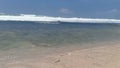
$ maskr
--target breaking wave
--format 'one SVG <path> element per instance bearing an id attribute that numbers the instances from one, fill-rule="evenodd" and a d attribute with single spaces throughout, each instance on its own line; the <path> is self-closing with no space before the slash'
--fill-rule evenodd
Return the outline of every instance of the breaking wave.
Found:
<path id="1" fill-rule="evenodd" d="M 0 21 L 35 21 L 33 22 L 42 23 L 40 22 L 45 23 L 58 22 L 60 23 L 61 22 L 74 23 L 72 22 L 81 23 L 120 23 L 120 20 L 118 19 L 105 19 L 91 18 L 82 18 L 74 17 L 70 18 L 58 17 L 42 16 L 32 15 L 28 15 L 23 14 L 19 15 L 0 15 Z"/>

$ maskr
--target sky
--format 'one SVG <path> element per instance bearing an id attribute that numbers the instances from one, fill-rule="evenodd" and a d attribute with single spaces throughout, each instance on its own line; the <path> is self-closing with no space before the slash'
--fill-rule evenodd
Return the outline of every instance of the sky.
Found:
<path id="1" fill-rule="evenodd" d="M 109 18 L 120 19 L 120 0 L 0 0 L 0 13 L 3 14 L 3 13 L 8 14 L 14 15 L 19 14 L 34 14 L 39 15 L 52 16 L 69 17 L 75 17 L 96 18 Z"/>

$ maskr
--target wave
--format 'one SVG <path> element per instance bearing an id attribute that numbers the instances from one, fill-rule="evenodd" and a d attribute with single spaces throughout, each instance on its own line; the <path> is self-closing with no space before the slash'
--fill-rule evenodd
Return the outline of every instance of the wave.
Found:
<path id="1" fill-rule="evenodd" d="M 74 23 L 72 22 L 79 23 L 120 23 L 120 20 L 118 19 L 106 19 L 92 18 L 82 18 L 74 17 L 70 18 L 58 17 L 42 16 L 34 15 L 28 15 L 22 14 L 20 15 L 0 15 L 0 21 L 32 21 L 40 23 L 42 22 L 45 23 L 58 22 L 60 23 L 61 22 Z"/>

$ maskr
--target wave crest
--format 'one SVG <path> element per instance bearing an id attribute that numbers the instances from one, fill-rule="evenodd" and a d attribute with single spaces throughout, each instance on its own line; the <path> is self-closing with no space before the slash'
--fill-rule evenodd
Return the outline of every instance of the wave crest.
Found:
<path id="1" fill-rule="evenodd" d="M 75 17 L 69 18 L 60 17 L 56 17 L 44 16 L 30 15 L 20 14 L 22 15 L 0 15 L 0 21 L 30 21 L 41 22 L 41 21 L 45 23 L 58 22 L 67 22 L 72 23 L 70 22 L 74 23 L 72 22 L 81 23 L 120 23 L 120 20 L 118 19 L 103 19 L 93 18 L 95 19 L 91 18 L 79 18 Z"/>

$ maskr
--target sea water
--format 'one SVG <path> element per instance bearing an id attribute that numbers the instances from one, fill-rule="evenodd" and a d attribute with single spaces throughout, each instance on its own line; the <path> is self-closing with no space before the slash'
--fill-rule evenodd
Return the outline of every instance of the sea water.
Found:
<path id="1" fill-rule="evenodd" d="M 64 22 L 55 24 L 45 24 L 41 22 L 29 22 L 11 21 L 0 21 L 0 56 L 1 54 L 0 58 L 0 62 L 3 61 L 11 59 L 20 58 L 24 58 L 25 57 L 27 58 L 31 56 L 36 55 L 48 54 L 56 51 L 60 49 L 65 50 L 65 49 L 69 49 L 69 47 L 88 47 L 88 45 L 83 45 L 89 43 L 93 44 L 99 42 L 104 42 L 115 41 L 115 40 L 119 41 L 120 39 L 120 24 L 116 24 L 108 23 L 110 24 L 104 23 L 73 23 L 68 23 Z M 6 58 L 5 58 L 6 56 L 10 56 Z M 11 58 L 10 57 L 11 55 Z"/>

